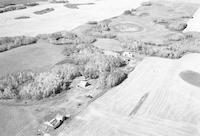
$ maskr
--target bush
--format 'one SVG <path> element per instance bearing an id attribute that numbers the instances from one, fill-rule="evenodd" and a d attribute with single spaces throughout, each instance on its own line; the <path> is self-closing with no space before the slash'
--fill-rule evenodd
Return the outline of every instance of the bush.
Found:
<path id="1" fill-rule="evenodd" d="M 26 9 L 27 7 L 23 5 L 14 5 L 16 4 L 2 5 L 0 3 L 0 9 L 1 7 L 0 12 L 1 13 L 11 11 L 23 9 Z"/>
<path id="2" fill-rule="evenodd" d="M 79 65 L 86 65 L 84 66 L 89 67 L 93 65 L 97 70 L 101 72 L 102 71 L 111 71 L 113 68 L 118 67 L 124 66 L 126 64 L 124 60 L 122 58 L 118 57 L 111 56 L 105 55 L 104 55 L 102 51 L 97 49 L 96 47 L 88 46 L 88 47 L 81 49 L 79 47 L 78 51 L 79 49 L 78 53 L 76 53 L 70 56 L 70 57 L 73 61 L 74 64 Z"/>
<path id="3" fill-rule="evenodd" d="M 127 75 L 124 71 L 117 69 L 113 70 L 115 71 L 104 73 L 102 73 L 98 81 L 98 87 L 101 88 L 111 88 L 116 86 L 123 82 L 127 77 Z"/>
<path id="4" fill-rule="evenodd" d="M 153 4 L 150 2 L 145 2 L 141 3 L 141 6 L 151 6 Z"/>
<path id="5" fill-rule="evenodd" d="M 39 3 L 33 2 L 31 3 L 27 3 L 23 5 L 31 7 L 39 5 Z"/>
<path id="6" fill-rule="evenodd" d="M 129 10 L 126 10 L 126 12 L 125 10 L 123 14 L 126 15 L 131 15 L 133 13 Z"/>
<path id="7" fill-rule="evenodd" d="M 168 24 L 169 22 L 169 20 L 168 19 L 160 18 L 156 18 L 158 19 L 154 19 L 153 22 L 156 24 Z"/>
<path id="8" fill-rule="evenodd" d="M 40 74 L 34 79 L 34 81 L 24 86 L 23 87 L 19 93 L 19 96 L 24 99 L 26 98 L 30 98 L 39 99 L 48 97 L 54 94 L 57 94 L 60 90 L 61 85 L 62 87 L 62 79 L 61 79 L 54 73 L 49 72 L 45 72 Z"/>
<path id="9" fill-rule="evenodd" d="M 27 19 L 31 17 L 29 16 L 21 16 L 14 18 L 15 19 Z"/>
<path id="10" fill-rule="evenodd" d="M 107 76 L 106 80 L 107 86 L 107 87 L 111 87 L 110 88 L 118 85 L 124 81 L 127 77 L 127 74 L 120 70 L 116 70 L 112 72 Z"/>
<path id="11" fill-rule="evenodd" d="M 65 53 L 65 54 L 67 53 L 69 59 L 68 59 L 64 62 L 69 63 L 70 63 L 81 66 L 84 68 L 81 70 L 81 74 L 86 77 L 88 78 L 95 79 L 99 77 L 101 73 L 109 72 L 119 67 L 126 65 L 126 62 L 120 57 L 111 56 L 103 54 L 102 50 L 95 47 L 91 45 L 87 45 L 83 44 L 82 45 L 70 46 L 67 47 Z"/>
<path id="12" fill-rule="evenodd" d="M 187 27 L 187 23 L 170 23 L 170 24 L 166 26 L 169 30 L 176 31 L 182 31 Z"/>
<path id="13" fill-rule="evenodd" d="M 16 8 L 16 10 L 24 9 L 28 8 L 26 6 L 22 5 L 17 5 Z"/>
<path id="14" fill-rule="evenodd" d="M 73 65 L 66 64 L 64 65 L 58 65 L 53 68 L 48 72 L 45 72 L 38 75 L 34 80 L 35 81 L 28 84 L 29 85 L 24 86 L 20 93 L 20 97 L 25 98 L 29 98 L 40 99 L 48 97 L 59 93 L 68 89 L 69 89 L 70 84 L 73 79 L 81 75 L 79 71 L 80 70 L 77 66 Z"/>
<path id="15" fill-rule="evenodd" d="M 87 24 L 93 25 L 97 25 L 99 23 L 96 21 L 88 21 Z"/>
<path id="16" fill-rule="evenodd" d="M 41 15 L 54 11 L 54 8 L 47 8 L 39 11 L 35 11 L 34 14 L 39 15 Z"/>
<path id="17" fill-rule="evenodd" d="M 17 98 L 26 99 L 40 99 L 48 97 L 59 93 L 68 89 L 69 89 L 70 84 L 73 79 L 79 76 L 81 76 L 80 70 L 81 70 L 78 66 L 67 64 L 63 65 L 58 65 L 52 68 L 50 71 L 37 74 L 29 72 L 25 73 L 19 73 L 12 75 L 10 75 L 5 77 L 0 80 L 0 99 L 13 99 Z"/>
<path id="18" fill-rule="evenodd" d="M 186 37 L 182 34 L 180 33 L 177 33 L 173 34 L 168 35 L 168 37 L 167 37 L 169 41 L 180 41 L 184 39 Z"/>
<path id="19" fill-rule="evenodd" d="M 79 7 L 79 4 L 68 4 L 70 3 L 64 5 L 64 6 L 71 9 L 79 9 L 78 5 Z"/>
<path id="20" fill-rule="evenodd" d="M 1 37 L 0 40 L 0 52 L 12 49 L 12 48 L 16 48 L 22 46 L 29 45 L 27 44 L 32 44 L 37 42 L 37 38 L 33 37 L 19 36 L 15 36 L 17 37 Z"/>
<path id="21" fill-rule="evenodd" d="M 31 72 L 18 72 L 20 73 L 12 74 L 2 78 L 0 81 L 0 99 L 10 99 L 17 98 L 21 89 L 22 86 L 28 82 L 34 81 L 33 80 L 35 76 L 35 74 Z"/>
<path id="22" fill-rule="evenodd" d="M 0 45 L 0 52 L 3 52 L 8 50 L 7 45 L 3 44 L 5 45 Z"/>
<path id="23" fill-rule="evenodd" d="M 74 79 L 79 76 L 81 76 L 80 69 L 78 66 L 69 64 L 66 64 L 62 65 L 58 65 L 51 69 L 51 73 L 54 73 L 65 82 L 66 81 L 70 81 Z"/>
<path id="24" fill-rule="evenodd" d="M 98 38 L 109 38 L 111 39 L 116 37 L 116 34 L 114 32 L 110 31 L 111 29 L 109 25 L 109 23 L 112 21 L 108 20 L 103 20 L 105 21 L 100 22 L 96 25 L 89 26 L 91 27 L 87 29 L 83 32 L 84 34 L 85 35 L 90 36 Z"/>
<path id="25" fill-rule="evenodd" d="M 92 43 L 96 41 L 96 39 L 90 36 L 77 35 L 77 34 L 70 32 L 66 31 L 63 31 L 59 32 L 53 33 L 49 35 L 38 35 L 37 37 L 45 39 L 47 38 L 48 39 L 50 43 L 57 45 L 72 44 L 81 44 L 83 43 L 88 44 Z"/>
<path id="26" fill-rule="evenodd" d="M 16 6 L 12 6 L 4 8 L 4 10 L 2 11 L 6 12 L 16 10 Z"/>
<path id="27" fill-rule="evenodd" d="M 66 0 L 51 0 L 48 2 L 53 3 L 68 3 L 70 1 Z"/>

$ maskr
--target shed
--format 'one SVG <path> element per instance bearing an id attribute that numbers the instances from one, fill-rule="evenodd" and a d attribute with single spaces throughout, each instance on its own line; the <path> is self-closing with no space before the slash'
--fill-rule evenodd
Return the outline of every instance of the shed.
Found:
<path id="1" fill-rule="evenodd" d="M 123 52 L 123 54 L 121 54 L 125 57 L 132 58 L 135 56 L 130 52 Z"/>
<path id="2" fill-rule="evenodd" d="M 91 84 L 87 81 L 80 81 L 77 86 L 78 87 L 85 88 L 89 86 Z"/>

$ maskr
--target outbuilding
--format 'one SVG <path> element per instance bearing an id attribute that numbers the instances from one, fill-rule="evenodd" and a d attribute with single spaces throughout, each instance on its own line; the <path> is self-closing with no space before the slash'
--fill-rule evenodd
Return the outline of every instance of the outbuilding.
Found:
<path id="1" fill-rule="evenodd" d="M 87 81 L 80 81 L 77 86 L 78 87 L 85 88 L 89 86 L 91 84 Z"/>
<path id="2" fill-rule="evenodd" d="M 135 56 L 130 52 L 124 52 L 123 51 L 122 56 L 129 58 L 133 58 Z"/>

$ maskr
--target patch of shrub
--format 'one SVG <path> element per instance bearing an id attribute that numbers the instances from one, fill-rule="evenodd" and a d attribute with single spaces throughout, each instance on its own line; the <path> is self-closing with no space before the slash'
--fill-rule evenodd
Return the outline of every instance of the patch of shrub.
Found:
<path id="1" fill-rule="evenodd" d="M 79 9 L 78 5 L 79 6 L 78 4 L 69 4 L 69 3 L 65 5 L 64 6 L 71 9 Z"/>
<path id="2" fill-rule="evenodd" d="M 169 20 L 167 19 L 161 18 L 157 18 L 152 21 L 156 24 L 168 24 L 169 22 Z"/>
<path id="3" fill-rule="evenodd" d="M 83 3 L 77 4 L 73 4 L 67 3 L 69 4 L 65 4 L 64 6 L 71 9 L 79 9 L 79 6 L 82 5 L 92 5 L 96 3 Z"/>
<path id="4" fill-rule="evenodd" d="M 21 16 L 14 18 L 15 19 L 27 19 L 31 17 L 29 16 Z"/>
<path id="5" fill-rule="evenodd" d="M 11 74 L 0 79 L 0 99 L 9 99 L 18 98 L 19 96 L 20 91 L 23 85 L 29 82 L 32 82 L 34 80 L 35 74 L 36 73 L 28 72 L 18 72 L 20 73 Z"/>
<path id="6" fill-rule="evenodd" d="M 25 98 L 30 98 L 30 97 L 34 99 L 40 99 L 44 98 L 60 93 L 60 92 L 68 90 L 71 82 L 73 79 L 81 75 L 80 73 L 80 69 L 76 66 L 74 65 L 67 64 L 63 65 L 57 65 L 48 72 L 45 72 L 38 75 L 34 80 L 34 81 L 23 87 L 20 93 L 20 97 Z"/>
<path id="7" fill-rule="evenodd" d="M 52 95 L 57 93 L 57 91 L 60 91 L 60 86 L 62 86 L 62 79 L 61 79 L 54 73 L 48 72 L 44 72 L 35 77 L 34 81 L 24 86 L 23 87 L 20 91 L 19 94 L 20 97 L 24 99 L 29 99 L 31 98 L 36 99 L 40 99 L 51 96 Z"/>
<path id="8" fill-rule="evenodd" d="M 70 81 L 74 79 L 79 76 L 81 76 L 81 72 L 80 74 L 81 68 L 76 65 L 69 64 L 65 64 L 63 65 L 58 65 L 52 68 L 50 72 L 53 73 L 54 73 L 65 82 Z"/>
<path id="9" fill-rule="evenodd" d="M 91 65 L 96 66 L 99 71 L 102 72 L 108 71 L 109 72 L 111 71 L 117 67 L 121 67 L 125 65 L 126 64 L 124 60 L 119 57 L 105 55 L 103 54 L 101 55 L 100 53 L 99 55 L 95 55 L 91 58 L 89 60 L 87 63 L 87 65 Z"/>
<path id="10" fill-rule="evenodd" d="M 181 58 L 184 54 L 189 53 L 200 53 L 200 40 L 199 33 L 191 33 L 191 32 L 184 35 L 183 36 L 180 32 L 180 38 L 178 33 L 176 38 L 176 36 L 174 36 L 170 43 L 165 46 L 156 46 L 149 44 L 145 44 L 145 42 L 140 41 L 128 38 L 124 39 L 123 38 L 119 39 L 123 48 L 132 52 L 135 54 L 141 54 L 147 56 L 155 56 L 173 59 Z"/>
<path id="11" fill-rule="evenodd" d="M 54 8 L 47 8 L 39 11 L 35 11 L 34 14 L 39 15 L 41 15 L 54 11 Z"/>
<path id="12" fill-rule="evenodd" d="M 96 21 L 88 21 L 87 24 L 93 25 L 97 25 L 99 23 Z"/>
<path id="13" fill-rule="evenodd" d="M 24 9 L 28 8 L 26 6 L 22 5 L 17 5 L 16 8 L 16 10 Z"/>
<path id="14" fill-rule="evenodd" d="M 39 3 L 34 2 L 23 4 L 26 6 L 31 7 L 39 5 Z"/>
<path id="15" fill-rule="evenodd" d="M 116 34 L 112 32 L 93 32 L 90 34 L 88 34 L 98 38 L 106 38 L 111 39 L 116 38 Z"/>
<path id="16" fill-rule="evenodd" d="M 40 73 L 41 74 L 29 73 L 18 73 L 14 75 L 10 75 L 5 77 L 0 80 L 0 99 L 14 99 L 18 98 L 25 99 L 40 99 L 52 96 L 68 89 L 69 89 L 70 84 L 73 79 L 81 75 L 80 70 L 78 66 L 70 64 L 67 64 L 63 65 L 57 65 L 50 70 L 51 71 Z"/>
<path id="17" fill-rule="evenodd" d="M 111 87 L 109 88 L 114 87 L 118 85 L 124 81 L 127 77 L 127 74 L 125 73 L 121 70 L 116 69 L 116 70 L 112 72 L 108 75 L 106 79 L 107 87 Z"/>
<path id="18" fill-rule="evenodd" d="M 97 65 L 93 65 L 92 63 L 89 63 L 85 65 L 83 71 L 82 70 L 82 75 L 87 78 L 93 79 L 97 79 L 99 77 L 100 73 L 100 71 L 98 69 Z"/>
<path id="19" fill-rule="evenodd" d="M 192 19 L 194 17 L 190 15 L 184 15 L 182 16 L 181 17 L 181 18 L 186 19 Z"/>
<path id="20" fill-rule="evenodd" d="M 185 37 L 183 34 L 179 33 L 174 33 L 176 34 L 171 34 L 167 36 L 168 40 L 171 41 L 180 41 L 184 39 Z"/>
<path id="21" fill-rule="evenodd" d="M 1 7 L 0 12 L 1 13 L 11 11 L 23 9 L 28 8 L 25 6 L 20 4 L 18 5 L 14 5 L 16 4 L 12 5 L 12 4 L 8 6 L 4 5 L 3 4 L 2 9 L 0 4 L 0 9 Z"/>
<path id="22" fill-rule="evenodd" d="M 66 31 L 60 31 L 62 32 L 58 32 L 50 34 L 45 34 L 39 35 L 36 37 L 43 39 L 48 39 L 49 42 L 56 45 L 64 45 L 69 44 L 67 45 L 74 44 L 89 44 L 94 42 L 97 40 L 94 37 L 90 36 L 78 35 L 74 33 Z"/>
<path id="23" fill-rule="evenodd" d="M 102 73 L 113 71 L 112 70 L 126 65 L 126 64 L 125 60 L 118 56 L 105 55 L 101 49 L 98 49 L 98 48 L 91 45 L 81 44 L 83 45 L 77 45 L 66 47 L 65 54 L 67 53 L 68 59 L 64 62 L 68 63 L 72 63 L 83 67 L 81 74 L 86 77 L 88 78 L 95 79 L 99 77 L 101 72 Z"/>
<path id="24" fill-rule="evenodd" d="M 12 48 L 16 48 L 22 46 L 29 45 L 27 44 L 32 44 L 37 42 L 37 38 L 33 37 L 21 36 L 17 36 L 15 37 L 0 37 L 0 52 L 1 52 L 12 49 Z"/>
<path id="25" fill-rule="evenodd" d="M 107 73 L 103 73 L 98 80 L 98 87 L 101 88 L 111 88 L 116 86 L 120 84 L 127 78 L 127 74 L 123 71 L 118 69 L 117 69 L 113 70 L 114 71 L 108 73 L 107 71 Z"/>
<path id="26" fill-rule="evenodd" d="M 149 13 L 143 12 L 144 13 L 135 14 L 138 15 L 140 17 L 145 17 L 151 15 Z"/>
<path id="27" fill-rule="evenodd" d="M 4 8 L 4 10 L 2 11 L 6 12 L 16 10 L 16 6 L 11 6 Z"/>
<path id="28" fill-rule="evenodd" d="M 145 2 L 141 3 L 141 6 L 151 6 L 153 4 L 150 2 Z"/>
<path id="29" fill-rule="evenodd" d="M 53 3 L 68 3 L 70 1 L 66 0 L 51 0 L 48 2 Z"/>
<path id="30" fill-rule="evenodd" d="M 174 31 L 182 31 L 187 27 L 187 23 L 182 23 L 178 22 L 174 23 L 176 22 L 172 23 L 171 23 L 166 26 L 167 29 Z"/>
<path id="31" fill-rule="evenodd" d="M 126 15 L 131 15 L 133 13 L 129 10 L 126 10 L 126 12 L 125 10 L 123 14 Z"/>
<path id="32" fill-rule="evenodd" d="M 85 35 L 92 36 L 98 38 L 107 38 L 111 39 L 116 37 L 116 34 L 113 32 L 111 30 L 110 25 L 109 27 L 110 20 L 105 20 L 101 22 L 100 22 L 97 24 L 92 26 L 83 32 Z"/>

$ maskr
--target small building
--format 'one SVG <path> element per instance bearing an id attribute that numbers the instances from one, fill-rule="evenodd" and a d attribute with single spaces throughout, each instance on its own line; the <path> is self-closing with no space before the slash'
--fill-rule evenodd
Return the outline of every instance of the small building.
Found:
<path id="1" fill-rule="evenodd" d="M 66 117 L 62 115 L 58 114 L 57 113 L 56 117 L 49 121 L 44 122 L 44 124 L 53 128 L 54 129 L 58 128 L 63 122 L 64 121 Z"/>
<path id="2" fill-rule="evenodd" d="M 123 51 L 122 56 L 129 58 L 133 58 L 135 56 L 130 52 L 124 52 Z"/>
<path id="3" fill-rule="evenodd" d="M 78 87 L 85 88 L 89 86 L 91 84 L 87 81 L 80 81 L 77 86 Z"/>

